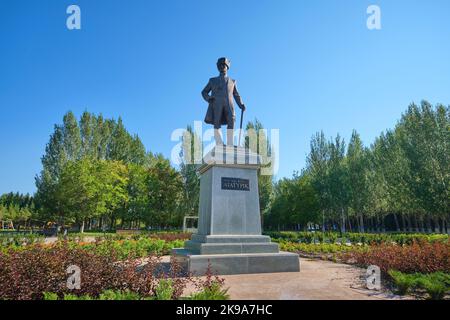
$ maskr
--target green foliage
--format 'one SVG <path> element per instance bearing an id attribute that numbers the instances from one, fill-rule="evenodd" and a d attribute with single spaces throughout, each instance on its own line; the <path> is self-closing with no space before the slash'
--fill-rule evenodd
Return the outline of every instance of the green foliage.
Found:
<path id="1" fill-rule="evenodd" d="M 126 290 L 128 291 L 121 291 L 107 290 L 100 294 L 98 301 L 99 300 L 141 300 L 141 298 L 139 294 Z"/>
<path id="2" fill-rule="evenodd" d="M 85 219 L 96 217 L 106 214 L 111 214 L 116 209 L 123 206 L 128 200 L 128 196 L 126 189 L 128 178 L 127 167 L 120 162 L 99 160 L 82 159 L 74 162 L 67 162 L 62 170 L 57 189 L 58 190 L 56 199 L 60 205 L 61 211 L 66 219 L 72 219 L 79 223 L 84 223 Z"/>
<path id="3" fill-rule="evenodd" d="M 162 255 L 169 254 L 173 248 L 182 247 L 184 242 L 180 240 L 177 240 L 168 242 L 159 239 L 143 238 L 136 240 L 126 240 L 104 241 L 93 243 L 84 243 L 78 244 L 74 243 L 74 245 L 79 246 L 84 249 L 101 255 L 108 256 L 113 252 L 115 253 L 118 259 L 122 260 L 130 258 L 138 258 L 145 257 L 149 255 Z"/>
<path id="4" fill-rule="evenodd" d="M 275 184 L 270 211 L 266 218 L 266 223 L 270 225 L 290 225 L 301 224 L 305 226 L 309 223 L 318 222 L 319 218 L 318 213 L 319 213 L 318 200 L 314 189 L 308 176 L 305 175 L 301 176 L 296 176 L 292 179 L 282 179 Z"/>
<path id="5" fill-rule="evenodd" d="M 196 216 L 198 212 L 200 189 L 200 180 L 197 174 L 197 171 L 203 162 L 202 157 L 203 147 L 201 139 L 193 130 L 191 126 L 188 126 L 183 136 L 182 147 L 180 153 L 181 162 L 180 167 L 180 173 L 183 179 L 183 198 L 180 210 L 184 210 L 184 215 L 191 216 Z"/>
<path id="6" fill-rule="evenodd" d="M 340 253 L 349 252 L 357 250 L 364 250 L 364 247 L 352 246 L 337 244 L 317 243 L 319 244 L 303 243 L 296 243 L 285 241 L 277 241 L 280 245 L 280 250 L 285 251 L 291 252 L 300 253 L 311 255 L 323 255 Z"/>
<path id="7" fill-rule="evenodd" d="M 389 270 L 388 274 L 391 278 L 399 294 L 404 295 L 414 290 L 418 290 L 422 289 L 426 291 L 428 295 L 429 299 L 435 300 L 439 300 L 443 299 L 446 294 L 450 292 L 450 274 L 448 273 L 440 272 L 425 274 L 420 273 L 408 274 L 393 270 Z"/>
<path id="8" fill-rule="evenodd" d="M 258 154 L 261 156 L 263 170 L 262 168 L 258 172 L 258 186 L 260 206 L 261 213 L 264 214 L 269 210 L 270 203 L 273 190 L 273 169 L 276 165 L 271 161 L 275 158 L 265 129 L 262 123 L 256 119 L 247 123 L 246 128 L 247 132 L 250 132 L 249 135 L 254 134 L 252 138 L 246 136 L 245 147 Z M 264 169 L 264 174 L 261 173 Z"/>
<path id="9" fill-rule="evenodd" d="M 135 164 L 144 165 L 146 160 L 146 152 L 139 137 L 130 135 L 125 129 L 121 119 L 115 120 L 104 119 L 102 115 L 97 116 L 85 111 L 78 123 L 72 111 L 64 116 L 62 124 L 56 125 L 48 143 L 42 161 L 43 168 L 40 175 L 36 179 L 37 192 L 36 199 L 40 212 L 40 219 L 45 220 L 60 218 L 61 213 L 67 204 L 59 202 L 62 200 L 60 181 L 64 170 L 68 170 L 65 178 L 69 179 L 71 173 L 80 172 L 87 174 L 89 171 L 86 163 L 82 163 L 86 158 L 98 165 L 102 164 L 106 166 L 111 162 L 113 166 L 119 162 L 126 164 Z M 73 182 L 89 182 L 87 189 L 82 190 L 88 192 L 90 188 L 95 187 L 93 181 L 88 181 L 84 175 L 79 181 L 72 177 Z M 80 164 L 84 164 L 75 169 L 73 163 Z M 83 187 L 83 184 L 77 184 L 72 188 Z M 99 165 L 98 170 L 104 169 Z M 120 196 L 118 201 L 124 200 Z"/>
<path id="10" fill-rule="evenodd" d="M 148 225 L 153 225 L 166 227 L 171 226 L 181 226 L 184 213 L 176 211 L 182 197 L 183 184 L 181 175 L 170 165 L 170 161 L 166 159 L 161 155 L 155 155 L 151 160 L 149 165 L 147 182 L 148 188 L 148 196 L 149 210 L 153 213 L 145 218 Z"/>
<path id="11" fill-rule="evenodd" d="M 312 137 L 305 170 L 289 179 L 283 179 L 274 184 L 272 175 L 258 175 L 260 206 L 264 226 L 271 229 L 328 230 L 371 232 L 384 230 L 387 223 L 390 230 L 416 232 L 424 230 L 446 233 L 450 211 L 450 108 L 442 105 L 432 106 L 424 100 L 420 105 L 411 104 L 394 128 L 381 133 L 370 146 L 365 147 L 358 133 L 354 130 L 348 144 L 340 135 L 329 139 L 321 131 Z M 61 224 L 76 223 L 100 229 L 115 229 L 120 222 L 120 228 L 164 227 L 180 226 L 184 215 L 196 215 L 198 210 L 199 182 L 196 172 L 200 163 L 191 164 L 195 153 L 201 153 L 200 139 L 189 126 L 184 137 L 180 156 L 183 160 L 178 173 L 162 155 L 147 153 L 138 136 L 128 133 L 121 119 L 111 120 L 85 111 L 78 121 L 72 112 L 67 112 L 61 124 L 56 124 L 42 158 L 42 171 L 36 179 L 37 193 L 34 197 L 11 194 L 0 197 L 0 218 L 26 224 L 32 220 L 55 221 Z M 263 155 L 263 163 L 269 162 L 272 151 L 263 125 L 256 119 L 246 125 L 260 137 L 252 143 L 248 138 L 245 142 L 246 147 Z"/>
<path id="12" fill-rule="evenodd" d="M 173 280 L 169 279 L 163 279 L 159 281 L 158 285 L 155 289 L 155 299 L 158 300 L 171 300 L 173 296 L 174 293 Z"/>
<path id="13" fill-rule="evenodd" d="M 174 293 L 173 282 L 171 279 L 161 279 L 155 291 L 155 296 L 143 296 L 138 293 L 127 290 L 123 291 L 119 290 L 106 290 L 96 298 L 89 295 L 64 294 L 62 300 L 90 300 L 119 301 L 134 300 L 132 301 L 141 300 L 173 300 L 173 291 Z M 201 290 L 181 299 L 186 300 L 228 300 L 229 298 L 228 289 L 223 289 L 219 282 L 213 282 L 210 287 L 206 287 Z M 48 292 L 43 292 L 43 300 L 61 300 L 56 293 Z"/>
<path id="14" fill-rule="evenodd" d="M 393 280 L 395 286 L 396 286 L 398 294 L 403 295 L 407 294 L 414 285 L 415 283 L 414 279 L 410 276 L 394 270 L 390 270 L 388 273 Z"/>
<path id="15" fill-rule="evenodd" d="M 58 300 L 58 295 L 55 293 L 47 292 L 43 292 L 43 300 Z"/>
<path id="16" fill-rule="evenodd" d="M 73 301 L 76 300 L 85 300 L 83 301 L 90 300 L 95 300 L 95 299 L 88 295 L 80 295 L 68 294 L 64 294 L 64 296 L 63 300 L 69 300 Z M 45 298 L 44 300 L 46 300 Z"/>
<path id="17" fill-rule="evenodd" d="M 34 198 L 28 194 L 25 195 L 17 193 L 8 193 L 0 196 L 0 221 L 12 221 L 15 225 L 20 224 L 24 224 L 26 225 L 29 220 L 36 217 L 36 214 Z"/>
<path id="18" fill-rule="evenodd" d="M 213 282 L 210 286 L 208 286 L 201 291 L 197 293 L 194 293 L 187 298 L 190 300 L 228 300 L 229 298 L 228 289 L 224 289 L 221 284 L 217 282 Z"/>
<path id="19" fill-rule="evenodd" d="M 5 233 L 7 234 L 0 233 L 0 245 L 1 249 L 0 250 L 3 249 L 13 246 L 21 247 L 22 246 L 29 245 L 37 243 L 43 243 L 44 241 L 44 237 L 40 235 L 34 234 L 15 234 Z"/>
<path id="20" fill-rule="evenodd" d="M 363 233 L 367 230 L 378 231 L 385 229 L 388 220 L 390 230 L 417 231 L 418 229 L 445 233 L 448 227 L 450 212 L 450 107 L 439 105 L 433 107 L 424 100 L 419 107 L 412 103 L 393 129 L 380 134 L 369 148 L 364 146 L 357 132 L 353 131 L 348 147 L 338 133 L 335 138 L 327 139 L 322 131 L 312 137 L 310 145 L 311 149 L 307 159 L 307 166 L 301 176 L 308 177 L 317 201 L 317 207 L 313 212 L 316 218 L 310 221 L 320 225 L 323 229 L 333 230 L 340 229 L 342 233 L 357 230 Z M 266 224 L 273 229 L 281 227 L 285 229 L 301 226 L 305 230 L 308 225 L 295 216 L 293 209 L 296 198 L 307 198 L 301 192 L 292 190 L 298 178 L 296 174 L 292 179 L 281 180 L 275 187 L 274 200 L 269 211 L 270 217 Z"/>
<path id="21" fill-rule="evenodd" d="M 425 241 L 426 242 L 449 242 L 449 235 L 443 234 L 412 234 L 392 233 L 388 234 L 358 233 L 345 233 L 341 234 L 336 232 L 296 232 L 282 231 L 280 232 L 267 232 L 265 233 L 277 241 L 277 239 L 295 242 L 308 243 L 313 243 L 317 242 L 321 243 L 325 242 L 334 243 L 339 240 L 341 242 L 348 241 L 353 244 L 359 243 L 364 244 L 396 243 L 400 245 L 409 244 Z"/>

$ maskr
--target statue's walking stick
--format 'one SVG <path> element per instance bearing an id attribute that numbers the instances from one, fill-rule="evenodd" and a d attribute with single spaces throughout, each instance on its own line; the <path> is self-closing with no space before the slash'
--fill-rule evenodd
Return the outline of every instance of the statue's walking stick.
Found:
<path id="1" fill-rule="evenodd" d="M 240 124 L 240 128 L 239 137 L 238 146 L 240 146 L 241 136 L 242 131 L 243 119 L 244 111 L 245 110 L 241 109 L 241 115 Z"/>

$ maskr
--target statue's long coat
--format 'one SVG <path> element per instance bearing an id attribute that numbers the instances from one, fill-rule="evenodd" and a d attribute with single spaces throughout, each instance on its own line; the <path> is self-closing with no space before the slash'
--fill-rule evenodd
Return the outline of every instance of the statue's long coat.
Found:
<path id="1" fill-rule="evenodd" d="M 221 75 L 221 76 L 209 79 L 208 83 L 201 93 L 203 97 L 208 103 L 211 97 L 215 98 L 213 102 L 209 103 L 208 109 L 205 118 L 205 123 L 214 125 L 215 128 L 220 128 L 221 125 L 228 125 L 229 130 L 230 129 L 234 128 L 235 115 L 233 98 L 241 109 L 244 105 L 236 87 L 236 81 L 228 77 L 225 77 Z M 210 91 L 212 95 L 209 95 Z"/>

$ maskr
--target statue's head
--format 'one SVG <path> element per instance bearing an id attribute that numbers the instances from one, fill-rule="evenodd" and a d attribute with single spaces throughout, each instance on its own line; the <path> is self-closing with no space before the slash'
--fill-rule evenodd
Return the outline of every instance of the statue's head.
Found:
<path id="1" fill-rule="evenodd" d="M 217 67 L 220 73 L 226 73 L 227 71 L 230 67 L 230 62 L 227 58 L 223 57 L 221 58 L 219 58 L 217 62 Z"/>

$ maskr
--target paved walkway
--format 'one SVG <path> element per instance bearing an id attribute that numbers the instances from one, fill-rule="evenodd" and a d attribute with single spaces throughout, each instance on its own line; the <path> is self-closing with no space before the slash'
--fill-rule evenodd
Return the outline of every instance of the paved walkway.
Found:
<path id="1" fill-rule="evenodd" d="M 231 300 L 370 300 L 405 299 L 401 297 L 385 292 L 380 292 L 365 289 L 365 284 L 361 278 L 364 274 L 365 270 L 348 265 L 335 263 L 326 261 L 301 258 L 300 263 L 301 272 L 295 273 L 251 274 L 245 275 L 232 275 L 222 276 L 225 280 L 225 287 L 229 287 L 229 292 Z"/>

